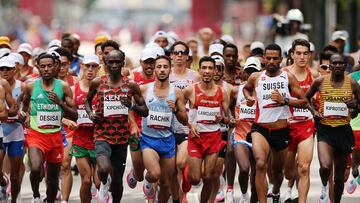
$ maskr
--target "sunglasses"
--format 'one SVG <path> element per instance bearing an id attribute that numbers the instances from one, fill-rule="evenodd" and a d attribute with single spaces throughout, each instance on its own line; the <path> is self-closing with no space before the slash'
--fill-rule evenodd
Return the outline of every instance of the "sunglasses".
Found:
<path id="1" fill-rule="evenodd" d="M 320 67 L 321 69 L 326 70 L 330 67 L 329 66 L 328 64 L 321 64 Z"/>
<path id="2" fill-rule="evenodd" d="M 171 53 L 175 55 L 181 55 L 179 54 L 184 55 L 188 55 L 188 52 L 184 50 L 185 51 L 181 50 L 176 50 Z"/>
<path id="3" fill-rule="evenodd" d="M 14 68 L 10 67 L 0 67 L 0 71 L 6 71 L 4 70 L 9 71 L 13 69 Z"/>

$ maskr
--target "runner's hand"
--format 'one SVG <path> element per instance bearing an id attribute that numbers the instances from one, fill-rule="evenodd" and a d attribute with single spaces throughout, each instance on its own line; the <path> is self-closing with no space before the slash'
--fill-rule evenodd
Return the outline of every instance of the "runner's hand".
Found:
<path id="1" fill-rule="evenodd" d="M 217 123 L 221 123 L 221 122 L 223 118 L 221 114 L 216 114 L 215 117 L 215 122 Z"/>
<path id="2" fill-rule="evenodd" d="M 357 100 L 348 100 L 344 102 L 347 106 L 348 108 L 355 109 L 357 108 Z"/>
<path id="3" fill-rule="evenodd" d="M 61 102 L 55 92 L 51 91 L 48 91 L 48 98 L 56 104 L 60 105 L 61 103 Z"/>
<path id="4" fill-rule="evenodd" d="M 139 126 L 132 126 L 131 128 L 130 135 L 133 136 L 134 139 L 139 140 L 140 136 L 140 131 L 138 127 Z"/>
<path id="5" fill-rule="evenodd" d="M 73 121 L 68 119 L 63 119 L 63 124 L 68 126 L 69 130 L 74 130 L 78 127 L 76 122 Z"/>
<path id="6" fill-rule="evenodd" d="M 199 138 L 200 138 L 200 135 L 197 129 L 197 126 L 192 124 L 190 124 L 191 138 L 196 138 L 194 137 Z"/>
<path id="7" fill-rule="evenodd" d="M 166 100 L 167 104 L 172 110 L 174 113 L 176 110 L 176 106 L 174 101 L 170 100 Z"/>
<path id="8" fill-rule="evenodd" d="M 95 123 L 100 123 L 101 117 L 95 113 L 91 112 L 89 115 L 89 119 L 93 121 Z"/>
<path id="9" fill-rule="evenodd" d="M 252 106 L 255 104 L 255 100 L 252 96 L 250 99 L 249 97 L 246 101 L 247 106 L 251 107 Z"/>
<path id="10" fill-rule="evenodd" d="M 27 117 L 27 116 L 26 112 L 20 110 L 18 113 L 19 120 L 22 122 L 25 122 Z"/>
<path id="11" fill-rule="evenodd" d="M 120 101 L 122 105 L 126 106 L 127 108 L 131 108 L 132 104 L 132 102 L 131 97 L 127 96 L 122 96 L 121 98 L 120 96 Z"/>
<path id="12" fill-rule="evenodd" d="M 278 89 L 276 89 L 272 92 L 271 93 L 271 100 L 276 102 L 280 104 L 285 104 L 285 100 L 284 98 L 280 93 Z"/>
<path id="13" fill-rule="evenodd" d="M 323 118 L 325 117 L 319 112 L 315 110 L 314 111 L 313 113 L 314 115 L 313 114 L 314 118 L 315 121 L 319 121 Z"/>

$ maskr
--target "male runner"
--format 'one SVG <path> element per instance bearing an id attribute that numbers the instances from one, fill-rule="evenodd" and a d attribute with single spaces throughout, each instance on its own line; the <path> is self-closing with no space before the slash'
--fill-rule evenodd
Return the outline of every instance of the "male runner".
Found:
<path id="1" fill-rule="evenodd" d="M 308 192 L 310 185 L 310 166 L 313 155 L 313 147 L 314 139 L 313 137 L 315 128 L 312 113 L 307 109 L 293 108 L 293 115 L 290 119 L 290 134 L 289 151 L 286 160 L 284 173 L 286 178 L 293 183 L 295 182 L 296 170 L 299 177 L 298 185 L 299 197 L 299 202 L 302 203 L 306 202 Z M 293 65 L 284 68 L 284 70 L 290 72 L 296 77 L 303 92 L 306 92 L 310 87 L 314 79 L 320 75 L 317 72 L 309 67 L 310 54 L 310 44 L 307 40 L 301 39 L 296 39 L 292 44 L 292 48 L 291 57 L 294 61 Z M 292 186 L 287 189 L 287 191 L 285 200 L 291 200 L 292 196 L 291 194 Z"/>
<path id="2" fill-rule="evenodd" d="M 152 184 L 159 181 L 160 189 L 158 201 L 166 203 L 169 198 L 170 192 L 169 188 L 172 182 L 173 177 L 175 173 L 175 136 L 172 132 L 172 126 L 174 115 L 182 124 L 186 125 L 188 121 L 186 109 L 184 103 L 183 93 L 173 85 L 169 83 L 169 75 L 171 71 L 171 59 L 166 56 L 158 56 L 155 61 L 155 81 L 141 87 L 141 90 L 144 98 L 149 109 L 149 116 L 142 119 L 142 128 L 140 140 L 140 145 L 142 152 L 144 165 L 147 171 L 145 178 L 145 186 L 143 190 L 146 196 L 150 198 L 155 195 L 155 189 Z"/>
<path id="3" fill-rule="evenodd" d="M 318 92 L 320 92 L 320 105 L 319 112 L 312 108 L 315 119 L 321 120 L 317 126 L 318 152 L 320 167 L 319 171 L 322 183 L 322 188 L 319 203 L 326 203 L 330 202 L 329 197 L 329 188 L 328 181 L 334 163 L 334 203 L 340 203 L 344 187 L 344 175 L 347 163 L 347 157 L 351 152 L 354 145 L 354 135 L 350 125 L 350 117 L 355 117 L 359 111 L 358 103 L 360 102 L 360 88 L 357 82 L 352 79 L 350 75 L 345 75 L 346 66 L 344 56 L 337 54 L 333 54 L 330 59 L 330 74 L 319 78 L 314 81 L 306 95 L 308 101 Z M 354 97 L 357 102 L 352 102 Z"/>
<path id="4" fill-rule="evenodd" d="M 229 121 L 228 112 L 229 100 L 228 96 L 221 86 L 215 84 L 213 80 L 215 69 L 215 59 L 204 55 L 199 62 L 199 73 L 201 80 L 185 89 L 184 94 L 185 100 L 189 101 L 191 107 L 189 119 L 189 127 L 192 132 L 189 132 L 188 149 L 189 158 L 188 159 L 188 167 L 185 168 L 182 185 L 182 188 L 185 193 L 191 189 L 191 185 L 196 185 L 202 180 L 204 184 L 201 193 L 201 202 L 204 203 L 208 202 L 210 197 L 213 180 L 215 176 L 215 167 L 219 152 L 227 143 L 221 139 L 220 123 L 225 123 L 226 125 Z"/>
<path id="5" fill-rule="evenodd" d="M 37 60 L 38 67 L 41 78 L 32 82 L 27 83 L 23 100 L 23 106 L 21 115 L 25 116 L 27 110 L 30 110 L 30 127 L 28 131 L 27 143 L 31 170 L 30 179 L 33 192 L 33 197 L 32 202 L 40 202 L 39 184 L 43 177 L 43 165 L 46 160 L 47 178 L 47 202 L 55 202 L 58 186 L 58 178 L 64 150 L 61 132 L 61 121 L 63 116 L 71 120 L 77 120 L 77 113 L 75 109 L 71 90 L 68 84 L 55 78 L 57 73 L 54 56 L 45 53 L 40 55 Z"/>
<path id="6" fill-rule="evenodd" d="M 101 181 L 99 196 L 100 202 L 104 203 L 108 197 L 109 187 L 112 192 L 113 201 L 117 203 L 121 201 L 123 189 L 122 179 L 125 168 L 127 153 L 127 145 L 130 134 L 128 121 L 129 109 L 134 111 L 145 118 L 148 114 L 148 110 L 142 97 L 139 87 L 136 83 L 121 75 L 121 71 L 124 65 L 125 55 L 122 51 L 114 50 L 108 53 L 105 58 L 105 64 L 109 74 L 95 79 L 90 83 L 89 92 L 85 101 L 86 111 L 91 119 L 94 123 L 94 131 L 96 158 L 98 169 L 98 174 Z M 92 103 L 96 94 L 97 104 L 95 113 L 93 112 Z M 131 103 L 133 98 L 136 103 Z M 134 128 L 137 126 L 131 126 Z"/>
<path id="7" fill-rule="evenodd" d="M 266 202 L 267 192 L 266 172 L 268 167 L 267 165 L 271 150 L 272 159 L 271 166 L 273 178 L 273 202 L 280 202 L 280 187 L 283 180 L 283 169 L 289 141 L 289 125 L 287 120 L 291 114 L 288 106 L 302 107 L 306 107 L 307 103 L 303 93 L 299 86 L 295 76 L 290 73 L 285 72 L 281 70 L 280 65 L 282 60 L 281 53 L 281 48 L 276 44 L 270 44 L 265 49 L 265 55 L 266 69 L 261 72 L 252 74 L 248 79 L 248 81 L 244 87 L 243 92 L 249 106 L 252 106 L 256 101 L 257 106 L 255 122 L 252 126 L 251 131 L 251 138 L 253 146 L 252 149 L 256 163 L 256 172 L 255 183 L 259 201 L 262 203 Z M 296 99 L 290 98 L 290 92 Z"/>
<path id="8" fill-rule="evenodd" d="M 192 70 L 187 68 L 187 63 L 189 52 L 189 48 L 185 43 L 181 41 L 176 41 L 170 49 L 172 62 L 173 67 L 169 77 L 169 82 L 179 89 L 184 89 L 190 85 L 198 81 L 198 73 Z M 179 185 L 185 166 L 188 157 L 187 148 L 188 140 L 187 142 L 189 130 L 187 126 L 183 125 L 175 119 L 173 126 L 173 128 L 176 140 L 176 164 L 178 176 L 174 176 L 173 184 L 171 184 L 172 196 L 175 201 L 179 201 L 179 195 L 182 195 Z M 186 199 L 186 194 L 182 197 Z"/>
<path id="9" fill-rule="evenodd" d="M 147 84 L 154 81 L 154 74 L 155 58 L 157 57 L 155 51 L 151 48 L 145 48 L 141 53 L 140 59 L 140 63 L 142 68 L 142 70 L 138 72 L 134 72 L 134 73 L 128 77 L 133 80 L 140 86 Z M 131 135 L 129 140 L 131 159 L 132 157 L 133 170 L 131 170 L 127 176 L 127 182 L 130 188 L 135 188 L 138 181 L 142 181 L 144 178 L 144 166 L 140 149 L 139 140 L 132 136 Z M 140 115 L 135 114 L 135 121 L 141 132 L 141 123 L 142 119 Z"/>
<path id="10" fill-rule="evenodd" d="M 95 170 L 96 160 L 94 141 L 94 128 L 93 124 L 85 110 L 84 102 L 88 93 L 89 87 L 92 80 L 96 77 L 99 70 L 99 66 L 100 64 L 98 56 L 92 54 L 84 55 L 84 59 L 81 65 L 81 70 L 83 74 L 83 78 L 71 88 L 74 95 L 74 100 L 76 108 L 77 106 L 78 118 L 76 123 L 73 127 L 76 129 L 72 133 L 73 135 L 72 146 L 70 150 L 70 154 L 76 158 L 76 163 L 80 174 L 81 180 L 81 184 L 79 192 L 81 202 L 86 203 L 90 203 L 91 199 L 91 190 L 92 182 L 94 182 L 98 189 L 100 184 Z"/>

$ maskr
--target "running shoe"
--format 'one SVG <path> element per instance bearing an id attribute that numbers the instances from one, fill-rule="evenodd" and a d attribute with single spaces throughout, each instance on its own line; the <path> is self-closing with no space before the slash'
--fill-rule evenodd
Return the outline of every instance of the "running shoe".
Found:
<path id="1" fill-rule="evenodd" d="M 34 198 L 33 196 L 31 203 L 42 203 L 41 199 L 39 198 L 41 197 L 39 197 Z"/>
<path id="2" fill-rule="evenodd" d="M 192 186 L 189 180 L 188 179 L 189 168 L 188 165 L 186 165 L 183 173 L 182 181 L 181 188 L 182 186 L 182 190 L 185 194 L 186 193 L 190 191 Z"/>
<path id="3" fill-rule="evenodd" d="M 108 195 L 105 203 L 113 203 L 113 201 L 112 192 L 108 192 Z"/>
<path id="4" fill-rule="evenodd" d="M 0 202 L 7 202 L 8 198 L 7 189 L 9 185 L 9 181 L 10 182 L 8 178 L 4 175 L 3 177 L 5 181 L 5 185 L 4 186 L 0 186 Z"/>
<path id="5" fill-rule="evenodd" d="M 183 194 L 182 203 L 187 203 L 187 193 L 185 193 Z"/>
<path id="6" fill-rule="evenodd" d="M 19 193 L 16 199 L 16 203 L 22 203 L 21 197 L 20 193 Z"/>
<path id="7" fill-rule="evenodd" d="M 153 199 L 156 193 L 156 191 L 154 187 L 153 183 L 148 182 L 145 178 L 144 180 L 143 189 L 143 193 L 144 193 L 147 199 Z"/>
<path id="8" fill-rule="evenodd" d="M 319 203 L 330 203 L 329 192 L 328 194 L 329 189 L 328 184 L 327 186 L 323 187 L 325 186 L 322 186 L 322 189 L 319 200 Z"/>
<path id="9" fill-rule="evenodd" d="M 225 198 L 225 195 L 223 191 L 221 190 L 220 189 L 217 193 L 215 200 L 215 202 L 223 202 Z"/>
<path id="10" fill-rule="evenodd" d="M 273 194 L 272 199 L 273 199 L 273 203 L 281 203 L 280 197 L 280 193 L 276 194 Z"/>
<path id="11" fill-rule="evenodd" d="M 240 199 L 239 203 L 250 203 L 250 197 L 248 193 L 244 193 L 246 194 L 242 194 L 240 195 Z"/>
<path id="12" fill-rule="evenodd" d="M 102 203 L 106 203 L 106 201 L 108 197 L 108 193 L 110 186 L 111 182 L 111 178 L 109 178 L 111 176 L 108 176 L 108 178 L 107 182 L 104 185 L 101 181 L 98 197 L 99 197 L 99 202 Z"/>
<path id="13" fill-rule="evenodd" d="M 92 198 L 96 198 L 98 194 L 98 191 L 94 183 L 92 183 L 91 192 Z"/>
<path id="14" fill-rule="evenodd" d="M 346 189 L 347 193 L 352 194 L 354 193 L 357 187 L 357 182 L 355 178 L 354 178 L 352 174 L 349 177 L 349 178 L 345 185 L 346 187 Z"/>
<path id="15" fill-rule="evenodd" d="M 287 192 L 285 194 L 284 202 L 292 202 L 292 192 L 291 188 L 288 188 Z"/>
<path id="16" fill-rule="evenodd" d="M 130 171 L 127 176 L 127 180 L 126 178 L 128 186 L 133 189 L 135 188 L 137 184 L 137 180 L 135 179 L 133 170 L 130 170 Z"/>
<path id="17" fill-rule="evenodd" d="M 267 195 L 267 197 L 272 197 L 273 195 L 272 188 L 273 190 L 273 185 L 271 184 L 269 184 Z"/>
<path id="18" fill-rule="evenodd" d="M 234 203 L 235 202 L 234 197 L 234 193 L 233 189 L 228 189 L 226 193 L 226 200 L 224 200 L 228 203 Z"/>

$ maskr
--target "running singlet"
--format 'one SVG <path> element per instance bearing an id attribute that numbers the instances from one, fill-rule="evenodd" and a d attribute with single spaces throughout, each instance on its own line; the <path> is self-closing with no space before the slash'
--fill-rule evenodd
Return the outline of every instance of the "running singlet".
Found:
<path id="1" fill-rule="evenodd" d="M 141 76 L 141 72 L 135 72 L 133 73 L 134 75 L 134 80 L 139 86 L 142 85 L 147 84 L 153 82 L 154 82 L 155 78 L 150 79 L 146 79 Z M 135 120 L 135 121 L 137 125 L 140 128 L 141 127 L 142 117 L 139 115 L 135 113 L 134 112 Z"/>
<path id="2" fill-rule="evenodd" d="M 320 113 L 322 113 L 324 117 L 320 121 L 321 124 L 330 126 L 335 127 L 343 125 L 349 124 L 350 120 L 350 117 L 347 106 L 344 102 L 348 100 L 351 100 L 353 95 L 351 85 L 350 78 L 351 76 L 346 75 L 344 78 L 344 82 L 342 87 L 336 88 L 332 87 L 330 79 L 330 75 L 325 75 L 323 83 L 323 88 L 320 92 Z"/>
<path id="3" fill-rule="evenodd" d="M 3 133 L 4 134 L 3 143 L 7 143 L 15 141 L 19 141 L 24 140 L 24 130 L 22 125 L 23 124 L 19 122 L 18 117 L 19 116 L 15 116 L 13 117 L 8 117 L 7 121 L 2 123 Z M 12 96 L 16 101 L 21 93 L 21 81 L 17 80 L 15 80 L 15 85 L 13 90 L 12 91 Z"/>
<path id="4" fill-rule="evenodd" d="M 176 87 L 180 89 L 184 89 L 195 82 L 196 80 L 197 74 L 195 71 L 188 69 L 187 70 L 186 76 L 182 78 L 178 78 L 172 73 L 170 74 L 169 79 L 170 83 L 174 85 Z M 174 124 L 173 125 L 174 133 L 181 134 L 188 134 L 189 132 L 189 131 L 188 127 L 183 125 L 175 118 Z M 189 105 L 187 102 L 186 107 L 188 111 L 189 109 Z"/>
<path id="5" fill-rule="evenodd" d="M 255 90 L 256 91 L 257 101 L 256 115 L 255 122 L 258 123 L 268 123 L 275 122 L 280 119 L 288 119 L 291 115 L 289 108 L 289 106 L 280 104 L 276 102 L 271 100 L 271 94 L 276 88 L 284 98 L 290 98 L 289 87 L 289 82 L 287 73 L 283 70 L 277 77 L 270 77 L 266 75 L 266 71 L 263 71 L 260 76 L 258 83 L 258 85 Z"/>
<path id="6" fill-rule="evenodd" d="M 94 130 L 93 123 L 89 118 L 89 117 L 85 110 L 85 106 L 84 102 L 88 93 L 81 90 L 80 86 L 80 82 L 75 84 L 75 89 L 74 93 L 75 99 L 74 101 L 77 108 L 78 116 L 77 122 L 78 128 L 74 130 L 73 139 L 73 144 L 91 150 L 95 149 L 94 148 L 94 141 L 93 134 Z"/>
<path id="7" fill-rule="evenodd" d="M 67 77 L 67 83 L 68 83 L 70 87 L 74 85 L 75 83 L 75 82 L 72 75 L 68 74 Z"/>
<path id="8" fill-rule="evenodd" d="M 32 129 L 41 133 L 53 133 L 61 131 L 61 124 L 62 116 L 63 112 L 61 107 L 52 101 L 48 97 L 48 92 L 42 88 L 42 79 L 37 79 L 34 83 L 32 94 L 30 100 L 31 101 L 30 106 L 30 126 Z M 64 95 L 63 91 L 62 80 L 54 79 L 53 89 L 52 90 L 58 97 L 60 101 L 64 101 Z"/>
<path id="9" fill-rule="evenodd" d="M 95 140 L 104 140 L 111 144 L 123 144 L 127 143 L 130 134 L 129 130 L 128 115 L 128 108 L 123 105 L 120 100 L 121 97 L 132 97 L 132 92 L 129 87 L 129 80 L 126 76 L 122 78 L 122 86 L 117 88 L 112 88 L 109 84 L 109 80 L 108 76 L 102 76 L 100 79 L 100 84 L 98 88 L 97 97 L 97 107 L 95 113 L 101 116 L 100 123 L 95 123 L 94 128 L 95 126 L 94 133 Z"/>
<path id="10" fill-rule="evenodd" d="M 34 67 L 30 66 L 28 66 L 28 73 L 24 76 L 20 76 L 18 80 L 21 80 L 19 81 L 24 82 L 28 79 L 34 77 L 34 72 L 33 74 L 34 70 Z M 37 74 L 36 75 L 37 77 Z"/>
<path id="11" fill-rule="evenodd" d="M 194 110 L 194 114 L 195 120 L 194 120 L 197 126 L 199 132 L 214 132 L 220 129 L 220 124 L 216 123 L 216 115 L 221 114 L 223 93 L 221 88 L 219 85 L 216 92 L 214 96 L 208 96 L 200 90 L 198 84 L 194 84 L 195 94 L 195 101 L 192 110 Z"/>
<path id="12" fill-rule="evenodd" d="M 173 134 L 171 128 L 173 121 L 174 116 L 172 110 L 168 105 L 166 101 L 171 99 L 175 104 L 176 100 L 176 93 L 174 85 L 170 85 L 167 96 L 166 98 L 159 98 L 155 96 L 154 87 L 154 83 L 149 83 L 147 89 L 145 101 L 147 106 L 149 110 L 149 114 L 148 117 L 142 119 L 142 133 L 147 136 L 155 138 L 163 138 L 171 136 Z"/>
<path id="13" fill-rule="evenodd" d="M 352 129 L 357 131 L 360 130 L 360 114 L 357 114 L 359 115 L 355 118 L 353 118 L 350 122 L 350 126 L 351 124 Z M 358 82 L 359 85 L 360 83 L 360 71 L 355 71 L 357 72 L 353 72 L 351 75 L 352 78 L 357 82 Z"/>
<path id="14" fill-rule="evenodd" d="M 312 114 L 308 109 L 304 108 L 299 108 L 291 107 L 291 110 L 293 115 L 290 119 L 291 124 L 292 123 L 296 123 L 300 121 L 305 121 L 313 118 Z M 305 93 L 307 92 L 313 82 L 313 80 L 310 68 L 308 67 L 306 67 L 306 71 L 307 75 L 304 81 L 298 81 L 300 87 L 303 91 Z M 286 66 L 284 69 L 284 71 L 290 72 L 289 71 Z"/>
<path id="15" fill-rule="evenodd" d="M 236 102 L 235 111 L 235 120 L 236 122 L 234 131 L 235 135 L 239 137 L 243 140 L 247 139 L 246 138 L 247 133 L 250 132 L 251 127 L 251 123 L 254 122 L 256 113 L 256 105 L 250 106 L 252 107 L 247 106 L 245 96 L 244 98 L 243 89 L 245 85 L 246 84 L 241 84 L 239 87 L 238 94 Z"/>

